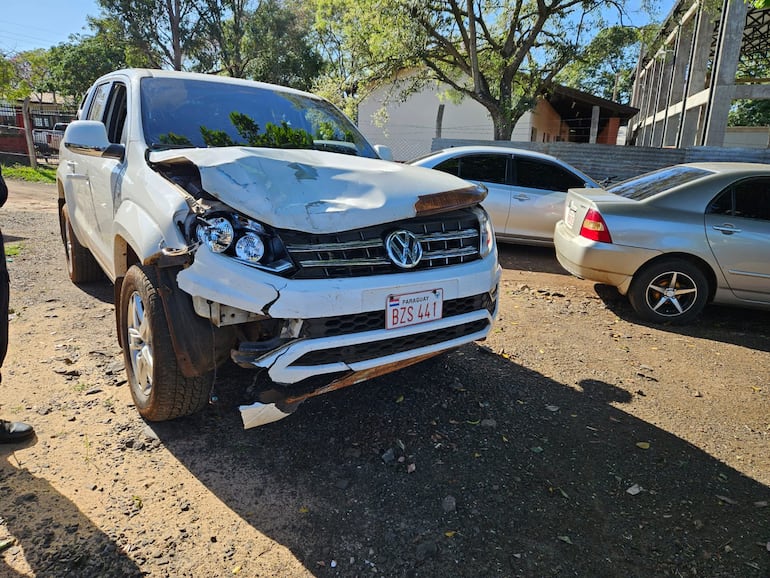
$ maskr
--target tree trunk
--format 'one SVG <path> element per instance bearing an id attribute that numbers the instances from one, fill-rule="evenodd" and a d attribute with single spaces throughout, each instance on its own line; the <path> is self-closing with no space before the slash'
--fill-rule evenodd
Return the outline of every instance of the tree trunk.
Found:
<path id="1" fill-rule="evenodd" d="M 494 136 L 494 140 L 503 140 L 508 141 L 511 139 L 514 123 L 505 114 L 501 114 L 496 119 L 493 115 Z"/>
<path id="2" fill-rule="evenodd" d="M 510 140 L 515 123 L 507 113 L 498 106 L 491 107 L 485 105 L 490 114 L 493 125 L 493 136 L 494 140 Z"/>

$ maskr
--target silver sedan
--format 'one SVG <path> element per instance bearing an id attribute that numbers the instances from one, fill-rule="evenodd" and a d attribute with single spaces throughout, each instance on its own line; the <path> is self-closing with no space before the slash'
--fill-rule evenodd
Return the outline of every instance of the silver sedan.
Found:
<path id="1" fill-rule="evenodd" d="M 431 168 L 452 174 L 472 182 L 485 184 L 489 192 L 483 204 L 490 215 L 498 241 L 533 245 L 552 245 L 554 225 L 561 216 L 567 190 L 572 187 L 599 187 L 596 182 L 570 165 L 552 156 L 515 148 L 491 146 L 462 146 L 440 150 L 413 160 L 409 164 Z"/>
<path id="2" fill-rule="evenodd" d="M 770 165 L 743 163 L 703 163 L 678 165 L 643 175 L 604 189 L 570 190 L 565 203 L 563 217 L 555 227 L 554 238 L 557 257 L 562 266 L 576 276 L 617 287 L 621 294 L 627 295 L 634 310 L 643 319 L 654 322 L 686 323 L 696 317 L 709 302 L 765 309 L 770 309 Z"/>

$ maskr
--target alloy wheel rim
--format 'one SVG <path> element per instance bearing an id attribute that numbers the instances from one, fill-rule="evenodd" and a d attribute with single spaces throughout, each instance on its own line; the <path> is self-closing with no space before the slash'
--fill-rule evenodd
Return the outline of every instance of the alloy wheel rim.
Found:
<path id="1" fill-rule="evenodd" d="M 678 271 L 671 271 L 660 274 L 649 283 L 645 296 L 647 304 L 651 311 L 661 316 L 674 318 L 682 315 L 692 308 L 698 297 L 698 289 L 696 283 L 690 276 Z"/>
<path id="2" fill-rule="evenodd" d="M 145 315 L 144 304 L 140 295 L 135 290 L 129 298 L 127 312 L 127 340 L 129 355 L 137 393 L 146 398 L 150 396 L 152 390 L 153 356 L 151 341 L 151 333 L 148 320 Z"/>
<path id="3" fill-rule="evenodd" d="M 72 243 L 71 230 L 68 224 L 69 223 L 65 223 L 65 232 L 66 258 L 68 271 L 71 275 L 73 271 L 73 250 Z"/>

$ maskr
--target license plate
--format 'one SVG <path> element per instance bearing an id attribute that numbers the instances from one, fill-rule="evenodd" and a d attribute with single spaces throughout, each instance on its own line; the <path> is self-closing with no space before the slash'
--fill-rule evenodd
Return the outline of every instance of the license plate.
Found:
<path id="1" fill-rule="evenodd" d="M 442 318 L 443 289 L 434 289 L 426 291 L 404 294 L 389 295 L 386 304 L 386 329 L 393 329 L 436 320 Z"/>

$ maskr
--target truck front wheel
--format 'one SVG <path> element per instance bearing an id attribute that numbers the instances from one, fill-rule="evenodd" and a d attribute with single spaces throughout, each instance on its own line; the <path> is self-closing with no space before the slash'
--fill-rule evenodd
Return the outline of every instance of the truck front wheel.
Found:
<path id="1" fill-rule="evenodd" d="M 208 401 L 211 388 L 211 372 L 202 376 L 186 378 L 179 370 L 159 290 L 159 282 L 154 268 L 135 265 L 128 269 L 121 288 L 120 303 L 120 328 L 127 374 L 133 400 L 141 416 L 150 421 L 163 421 L 194 413 L 202 409 Z"/>

